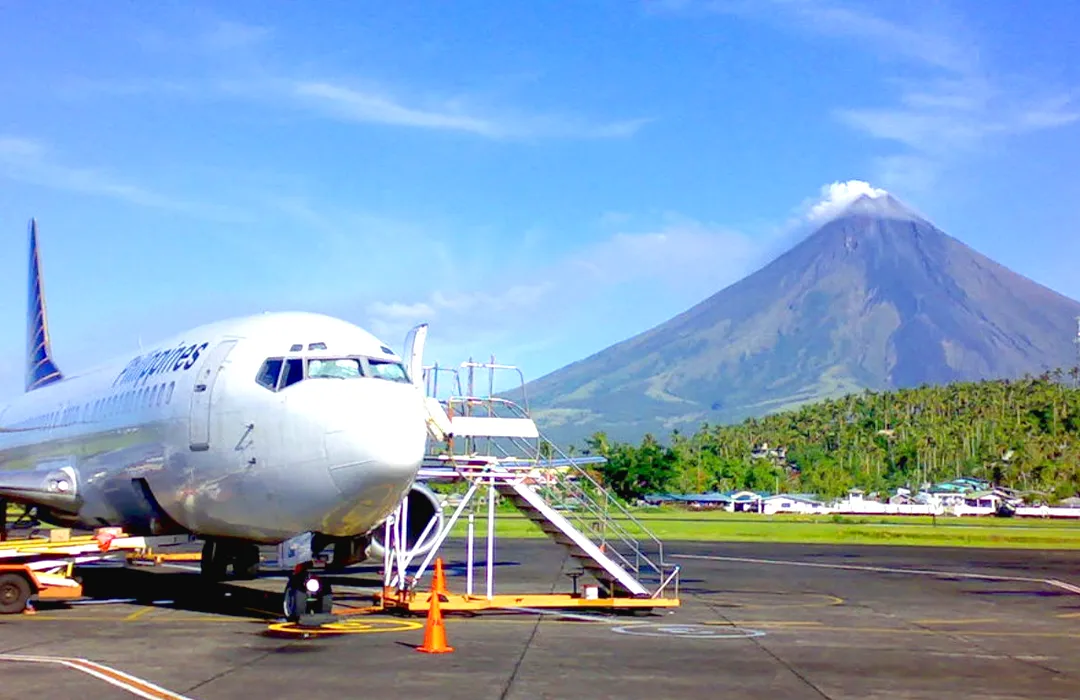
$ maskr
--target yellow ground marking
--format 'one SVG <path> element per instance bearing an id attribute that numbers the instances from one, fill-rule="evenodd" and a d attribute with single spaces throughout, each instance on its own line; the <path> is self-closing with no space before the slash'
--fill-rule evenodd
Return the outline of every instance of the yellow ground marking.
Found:
<path id="1" fill-rule="evenodd" d="M 423 622 L 409 620 L 370 620 L 352 619 L 336 623 L 330 623 L 314 628 L 307 628 L 299 627 L 292 623 L 277 623 L 269 626 L 267 631 L 290 633 L 304 635 L 339 634 L 356 634 L 414 631 L 425 627 Z"/>
<path id="2" fill-rule="evenodd" d="M 980 619 L 932 619 L 914 620 L 912 624 L 935 625 L 954 625 L 973 624 L 994 623 L 1000 621 L 995 618 L 984 618 Z"/>
<path id="3" fill-rule="evenodd" d="M 1080 618 L 1080 612 L 1076 612 L 1074 613 L 1066 613 L 1057 615 L 1058 618 L 1063 618 L 1067 619 L 1074 618 Z"/>
<path id="4" fill-rule="evenodd" d="M 111 616 L 107 615 L 90 616 L 82 615 L 52 615 L 39 613 L 28 619 L 39 621 L 59 621 L 66 622 L 70 621 L 85 622 L 125 622 L 130 620 L 131 615 L 126 616 L 116 615 Z M 221 617 L 211 616 L 199 616 L 194 614 L 190 616 L 174 615 L 156 616 L 145 621 L 162 622 L 225 622 L 248 623 L 253 621 L 261 622 L 252 618 Z"/>
<path id="5" fill-rule="evenodd" d="M 127 616 L 123 618 L 123 621 L 132 621 L 136 620 L 146 614 L 155 610 L 157 608 L 151 607 L 147 607 L 140 610 L 133 612 Z"/>
<path id="6" fill-rule="evenodd" d="M 719 604 L 741 609 L 782 608 L 786 609 L 827 607 L 843 605 L 845 601 L 841 597 L 825 594 L 801 594 L 800 597 L 812 597 L 822 599 L 816 602 L 797 602 L 789 603 L 781 601 L 766 603 L 741 603 L 734 599 L 740 596 L 750 596 L 773 595 L 783 597 L 791 597 L 791 594 L 779 593 L 755 593 L 751 592 L 741 593 L 729 593 L 696 594 L 694 597 L 705 600 L 708 604 L 714 605 Z M 725 598 L 730 598 L 731 602 L 726 602 Z"/>

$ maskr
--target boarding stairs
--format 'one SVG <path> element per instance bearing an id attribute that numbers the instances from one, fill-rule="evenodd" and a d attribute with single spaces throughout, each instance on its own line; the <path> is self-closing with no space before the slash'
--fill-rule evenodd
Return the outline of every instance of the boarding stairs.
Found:
<path id="1" fill-rule="evenodd" d="M 423 480 L 459 480 L 471 485 L 440 534 L 448 533 L 479 488 L 485 485 L 508 501 L 556 543 L 563 546 L 584 572 L 595 578 L 606 597 L 625 596 L 640 598 L 677 597 L 679 567 L 665 562 L 663 544 L 591 475 L 587 466 L 604 461 L 599 457 L 571 458 L 543 437 L 529 414 L 526 401 L 517 402 L 495 394 L 495 372 L 517 372 L 524 398 L 524 380 L 517 368 L 494 363 L 466 362 L 453 371 L 434 366 L 425 369 L 430 432 L 429 453 L 419 476 Z M 454 376 L 450 395 L 438 399 L 438 372 L 451 371 Z M 475 390 L 475 374 L 488 373 L 488 391 L 480 396 Z"/>

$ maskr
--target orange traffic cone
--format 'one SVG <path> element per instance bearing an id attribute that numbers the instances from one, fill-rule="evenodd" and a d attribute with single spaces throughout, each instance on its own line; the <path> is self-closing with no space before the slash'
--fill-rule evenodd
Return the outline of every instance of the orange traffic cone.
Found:
<path id="1" fill-rule="evenodd" d="M 433 588 L 423 643 L 420 647 L 415 648 L 418 652 L 433 653 L 447 653 L 455 651 L 453 647 L 448 646 L 438 595 L 433 584 Z"/>
<path id="2" fill-rule="evenodd" d="M 432 595 L 439 598 L 442 603 L 448 601 L 448 592 L 441 557 L 437 557 L 435 561 L 435 565 L 432 583 Z"/>

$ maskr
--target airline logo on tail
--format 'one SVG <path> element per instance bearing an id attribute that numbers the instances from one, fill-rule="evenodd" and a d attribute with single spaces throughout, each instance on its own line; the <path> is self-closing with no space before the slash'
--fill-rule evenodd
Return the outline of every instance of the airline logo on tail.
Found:
<path id="1" fill-rule="evenodd" d="M 63 375 L 52 360 L 40 267 L 37 237 L 36 220 L 31 219 L 29 234 L 30 238 L 29 285 L 27 320 L 27 360 L 25 382 L 25 388 L 27 392 L 34 390 L 63 379 Z"/>

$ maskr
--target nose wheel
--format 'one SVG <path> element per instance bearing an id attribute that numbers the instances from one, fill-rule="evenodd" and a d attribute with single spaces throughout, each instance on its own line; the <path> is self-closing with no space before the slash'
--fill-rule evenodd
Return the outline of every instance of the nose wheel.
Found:
<path id="1" fill-rule="evenodd" d="M 333 595 L 331 585 L 314 574 L 308 566 L 302 565 L 297 567 L 287 582 L 284 593 L 283 611 L 288 622 L 304 625 L 318 625 L 332 620 Z"/>

